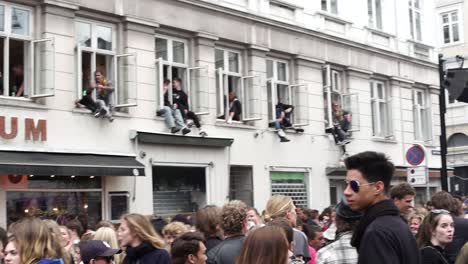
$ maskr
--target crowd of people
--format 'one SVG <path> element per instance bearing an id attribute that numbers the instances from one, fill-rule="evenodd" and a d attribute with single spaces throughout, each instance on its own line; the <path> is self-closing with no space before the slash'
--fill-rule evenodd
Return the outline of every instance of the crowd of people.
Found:
<path id="1" fill-rule="evenodd" d="M 468 263 L 468 222 L 464 199 L 443 191 L 435 193 L 425 205 L 414 206 L 415 189 L 405 182 L 389 188 L 394 169 L 393 165 L 383 154 L 375 152 L 363 152 L 347 158 L 345 162 L 347 170 L 343 201 L 322 211 L 296 207 L 291 197 L 282 195 L 273 195 L 267 202 L 264 210 L 260 213 L 256 208 L 248 207 L 244 202 L 237 200 L 228 201 L 222 206 L 208 205 L 191 214 L 180 214 L 169 219 L 132 213 L 123 215 L 118 224 L 102 221 L 93 228 L 85 226 L 77 219 L 62 225 L 51 219 L 25 218 L 8 226 L 7 231 L 0 229 L 0 261 L 9 264 L 80 264 L 99 264 L 103 263 L 128 264 L 188 264 L 258 264 L 262 263 L 281 264 L 295 263 L 324 264 L 406 263 L 411 264 L 423 263 L 460 264 Z"/>

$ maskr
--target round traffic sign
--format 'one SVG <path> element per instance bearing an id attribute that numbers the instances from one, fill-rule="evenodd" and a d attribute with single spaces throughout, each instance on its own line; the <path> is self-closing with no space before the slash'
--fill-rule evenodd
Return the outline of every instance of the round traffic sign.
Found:
<path id="1" fill-rule="evenodd" d="M 406 159 L 408 163 L 414 166 L 418 166 L 419 165 L 424 161 L 425 157 L 425 152 L 423 148 L 421 146 L 417 145 L 413 145 L 407 150 L 406 155 Z"/>

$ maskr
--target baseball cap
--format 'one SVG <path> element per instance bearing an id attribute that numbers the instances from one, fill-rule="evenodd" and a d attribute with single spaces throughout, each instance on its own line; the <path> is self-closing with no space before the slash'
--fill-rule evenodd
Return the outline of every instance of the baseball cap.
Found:
<path id="1" fill-rule="evenodd" d="M 100 240 L 87 240 L 89 241 L 84 241 L 80 243 L 79 248 L 80 246 L 80 252 L 83 263 L 89 263 L 90 260 L 95 258 L 98 257 L 110 257 L 116 254 L 122 253 L 121 252 L 121 250 L 117 249 L 112 249 L 108 243 L 104 241 Z"/>

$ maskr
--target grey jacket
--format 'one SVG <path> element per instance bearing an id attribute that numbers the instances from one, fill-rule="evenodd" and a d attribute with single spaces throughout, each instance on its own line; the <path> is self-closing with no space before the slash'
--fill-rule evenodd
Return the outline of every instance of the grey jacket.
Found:
<path id="1" fill-rule="evenodd" d="M 208 264 L 235 264 L 237 257 L 239 257 L 243 243 L 245 239 L 245 235 L 238 235 L 240 236 L 235 236 L 227 238 L 215 247 L 210 250 L 207 255 L 208 258 L 207 261 Z"/>

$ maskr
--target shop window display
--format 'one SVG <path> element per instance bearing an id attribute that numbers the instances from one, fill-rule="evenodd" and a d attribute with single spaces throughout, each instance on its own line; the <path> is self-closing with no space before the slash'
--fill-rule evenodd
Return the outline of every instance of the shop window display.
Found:
<path id="1" fill-rule="evenodd" d="M 94 225 L 102 219 L 102 203 L 101 178 L 55 176 L 51 176 L 28 176 L 21 186 L 9 188 L 7 192 L 7 224 L 12 223 L 24 217 L 31 216 L 39 217 L 43 219 L 52 219 L 56 221 L 60 224 L 64 224 L 73 219 L 78 219 L 85 225 L 90 226 Z"/>

